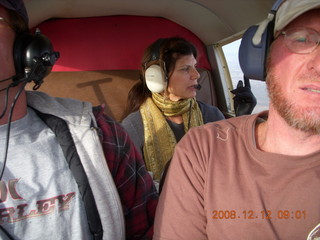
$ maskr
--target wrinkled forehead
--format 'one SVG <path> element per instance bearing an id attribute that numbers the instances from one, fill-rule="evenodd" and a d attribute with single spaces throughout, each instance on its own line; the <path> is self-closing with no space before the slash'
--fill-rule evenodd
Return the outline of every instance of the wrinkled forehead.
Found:
<path id="1" fill-rule="evenodd" d="M 188 54 L 190 55 L 183 55 L 178 58 L 176 62 L 176 65 L 194 65 L 198 62 L 197 61 L 194 56 L 193 54 Z"/>

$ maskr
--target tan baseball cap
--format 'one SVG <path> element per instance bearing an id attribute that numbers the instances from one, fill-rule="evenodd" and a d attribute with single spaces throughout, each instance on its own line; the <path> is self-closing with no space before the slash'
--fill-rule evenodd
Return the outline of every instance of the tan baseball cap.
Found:
<path id="1" fill-rule="evenodd" d="M 291 22 L 299 16 L 308 11 L 313 9 L 320 8 L 320 0 L 286 0 L 284 1 L 283 1 L 278 10 L 276 14 L 275 22 L 274 33 L 281 30 Z"/>

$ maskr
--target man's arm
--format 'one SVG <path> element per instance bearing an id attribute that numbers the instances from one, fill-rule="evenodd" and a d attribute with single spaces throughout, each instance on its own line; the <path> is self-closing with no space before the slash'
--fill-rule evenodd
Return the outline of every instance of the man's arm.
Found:
<path id="1" fill-rule="evenodd" d="M 153 231 L 153 226 L 156 208 L 158 201 L 158 195 L 152 180 L 145 167 L 142 157 L 137 151 L 129 137 L 120 124 L 114 121 L 100 111 L 95 113 L 96 120 L 102 132 L 102 144 L 109 169 L 114 179 L 115 184 L 119 193 L 123 208 L 126 226 L 126 239 L 152 239 Z"/>

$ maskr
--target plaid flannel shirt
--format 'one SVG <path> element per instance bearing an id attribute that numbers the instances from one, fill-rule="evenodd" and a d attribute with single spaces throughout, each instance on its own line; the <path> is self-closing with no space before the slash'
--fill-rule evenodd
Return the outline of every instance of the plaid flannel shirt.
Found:
<path id="1" fill-rule="evenodd" d="M 98 125 L 101 130 L 102 145 L 107 163 L 114 180 L 116 186 L 120 197 L 124 213 L 126 229 L 126 240 L 137 239 L 152 239 L 153 231 L 153 226 L 156 208 L 158 201 L 158 194 L 151 177 L 147 171 L 142 157 L 135 148 L 133 143 L 121 125 L 104 114 L 102 108 L 100 107 L 94 109 L 94 114 Z"/>

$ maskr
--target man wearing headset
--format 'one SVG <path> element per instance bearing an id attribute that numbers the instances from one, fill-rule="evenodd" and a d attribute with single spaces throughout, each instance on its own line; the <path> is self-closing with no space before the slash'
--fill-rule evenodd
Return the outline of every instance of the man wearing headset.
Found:
<path id="1" fill-rule="evenodd" d="M 266 67 L 266 78 L 270 99 L 269 111 L 258 114 L 230 119 L 205 125 L 190 130 L 177 145 L 160 198 L 156 214 L 154 239 L 244 239 L 248 240 L 293 239 L 319 239 L 320 221 L 320 63 L 320 0 L 283 0 L 275 14 L 275 21 L 271 33 L 274 38 L 270 47 Z"/>
<path id="2" fill-rule="evenodd" d="M 28 33 L 28 16 L 22 0 L 0 0 L 0 80 L 0 200 L 0 239 L 151 239 L 154 215 L 157 202 L 157 194 L 151 178 L 145 168 L 143 161 L 122 127 L 105 116 L 100 108 L 93 111 L 91 104 L 69 99 L 53 98 L 41 92 L 25 92 L 24 87 L 27 82 L 37 79 L 36 84 L 38 88 L 42 81 L 38 77 L 51 68 L 58 55 L 49 48 L 49 52 L 31 59 L 32 64 L 22 73 L 17 70 L 20 59 L 23 65 L 29 59 L 24 59 L 27 51 L 29 56 L 42 46 L 38 41 L 41 35 L 32 36 Z"/>

